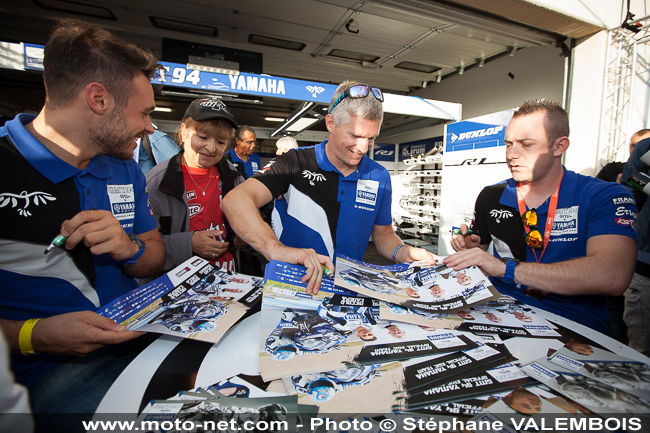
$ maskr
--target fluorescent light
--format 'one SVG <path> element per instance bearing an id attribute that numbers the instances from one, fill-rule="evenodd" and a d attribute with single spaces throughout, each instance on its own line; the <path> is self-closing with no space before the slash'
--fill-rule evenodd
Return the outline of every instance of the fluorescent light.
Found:
<path id="1" fill-rule="evenodd" d="M 273 137 L 284 129 L 297 119 L 298 119 L 306 112 L 316 103 L 313 102 L 309 102 L 304 105 L 302 109 L 301 109 L 294 115 L 273 132 L 271 133 L 270 137 Z"/>
<path id="2" fill-rule="evenodd" d="M 309 118 L 305 117 L 300 119 L 295 122 L 290 126 L 286 128 L 286 131 L 295 132 L 301 131 L 309 127 L 316 122 L 320 120 L 321 119 L 313 118 Z"/>
<path id="3" fill-rule="evenodd" d="M 195 70 L 205 72 L 216 73 L 214 74 L 232 75 L 236 76 L 240 75 L 240 71 L 236 70 L 202 65 L 191 64 L 187 63 L 187 69 Z"/>
<path id="4" fill-rule="evenodd" d="M 36 5 L 46 9 L 60 11 L 93 17 L 115 20 L 117 19 L 110 9 L 103 7 L 63 0 L 32 0 Z"/>
<path id="5" fill-rule="evenodd" d="M 162 107 L 157 107 L 152 111 L 161 112 L 171 112 L 173 111 L 172 108 Z"/>
<path id="6" fill-rule="evenodd" d="M 150 21 L 154 27 L 177 31 L 211 37 L 218 37 L 218 29 L 216 28 L 199 24 L 164 18 L 153 16 L 149 16 Z"/>
<path id="7" fill-rule="evenodd" d="M 269 117 L 265 117 L 265 120 L 271 122 L 284 122 L 285 119 L 283 118 Z"/>
<path id="8" fill-rule="evenodd" d="M 297 51 L 302 51 L 306 46 L 306 44 L 298 42 L 287 40 L 269 37 L 254 34 L 250 34 L 248 40 L 249 43 L 258 44 Z"/>

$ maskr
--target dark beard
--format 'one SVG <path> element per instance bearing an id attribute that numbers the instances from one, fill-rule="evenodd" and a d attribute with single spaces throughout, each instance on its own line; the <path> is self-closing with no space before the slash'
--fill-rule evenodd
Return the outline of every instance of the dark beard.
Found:
<path id="1" fill-rule="evenodd" d="M 99 149 L 99 153 L 105 155 L 118 159 L 125 160 L 133 159 L 133 153 L 131 144 L 134 137 L 127 130 L 124 113 L 124 108 L 116 108 L 106 119 L 100 119 L 96 127 L 89 131 L 89 140 Z"/>

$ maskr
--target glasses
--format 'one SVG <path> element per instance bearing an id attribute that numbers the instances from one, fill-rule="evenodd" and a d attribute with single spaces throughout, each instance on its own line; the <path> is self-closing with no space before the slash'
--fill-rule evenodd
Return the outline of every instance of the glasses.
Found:
<path id="1" fill-rule="evenodd" d="M 347 97 L 354 99 L 366 98 L 370 93 L 378 100 L 382 103 L 384 101 L 382 91 L 378 88 L 360 84 L 350 87 L 343 92 L 334 103 L 329 111 L 330 114 L 334 108 L 342 101 Z"/>
<path id="2" fill-rule="evenodd" d="M 522 217 L 523 224 L 531 229 L 525 236 L 526 245 L 532 248 L 538 249 L 543 247 L 543 242 L 541 234 L 538 229 L 537 224 L 538 219 L 537 214 L 535 208 L 534 208 L 524 213 Z"/>

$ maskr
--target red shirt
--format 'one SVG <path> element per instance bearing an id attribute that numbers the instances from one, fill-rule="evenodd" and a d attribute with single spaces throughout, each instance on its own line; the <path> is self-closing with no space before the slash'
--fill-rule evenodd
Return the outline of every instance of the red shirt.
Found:
<path id="1" fill-rule="evenodd" d="M 217 230 L 225 232 L 215 239 L 222 242 L 226 240 L 226 231 L 223 212 L 220 207 L 222 197 L 220 177 L 216 165 L 209 169 L 195 168 L 183 165 L 184 181 L 188 204 L 188 209 L 190 220 L 190 231 Z M 230 251 L 226 250 L 223 254 L 215 259 L 208 259 L 213 264 L 234 271 L 234 260 Z"/>

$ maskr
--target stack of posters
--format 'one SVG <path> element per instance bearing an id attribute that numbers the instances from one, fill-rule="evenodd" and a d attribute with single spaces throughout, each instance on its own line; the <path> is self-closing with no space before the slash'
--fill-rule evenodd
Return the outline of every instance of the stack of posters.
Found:
<path id="1" fill-rule="evenodd" d="M 492 285 L 487 277 L 475 266 L 458 271 L 442 266 L 434 267 L 422 262 L 405 263 L 387 266 L 372 265 L 343 256 L 338 256 L 336 263 L 335 284 L 359 294 L 427 313 L 448 313 L 465 309 L 471 306 L 499 298 L 500 294 Z"/>
<path id="2" fill-rule="evenodd" d="M 130 330 L 160 333 L 215 343 L 253 306 L 261 300 L 263 279 L 231 272 L 215 267 L 207 261 L 198 257 L 193 257 L 166 274 L 116 299 L 96 312 L 124 325 Z"/>
<path id="3" fill-rule="evenodd" d="M 650 416 L 650 367 L 643 363 L 634 361 L 598 347 L 584 343 L 571 340 L 558 350 L 523 367 L 525 372 L 545 385 L 589 410 L 601 414 L 634 414 L 642 416 Z"/>
<path id="4" fill-rule="evenodd" d="M 281 262 L 271 261 L 266 270 L 261 322 L 259 370 L 264 380 L 282 379 L 288 393 L 297 396 L 302 404 L 314 404 L 331 413 L 385 413 L 403 406 L 407 396 L 407 386 L 420 387 L 436 374 L 456 368 L 463 372 L 471 364 L 482 358 L 500 359 L 507 355 L 474 341 L 466 335 L 455 331 L 386 320 L 379 317 L 379 300 L 363 297 L 333 285 L 331 280 L 324 280 L 318 295 L 308 295 L 301 280 L 305 268 Z M 399 361 L 412 360 L 408 371 Z M 416 383 L 409 383 L 404 373 L 416 378 Z M 369 399 L 368 395 L 377 396 Z"/>
<path id="5" fill-rule="evenodd" d="M 495 333 L 507 337 L 544 337 L 555 338 L 562 337 L 555 326 L 535 313 L 532 308 L 508 296 L 502 296 L 501 298 L 493 300 L 454 313 L 464 322 L 456 329 L 471 332 Z"/>

